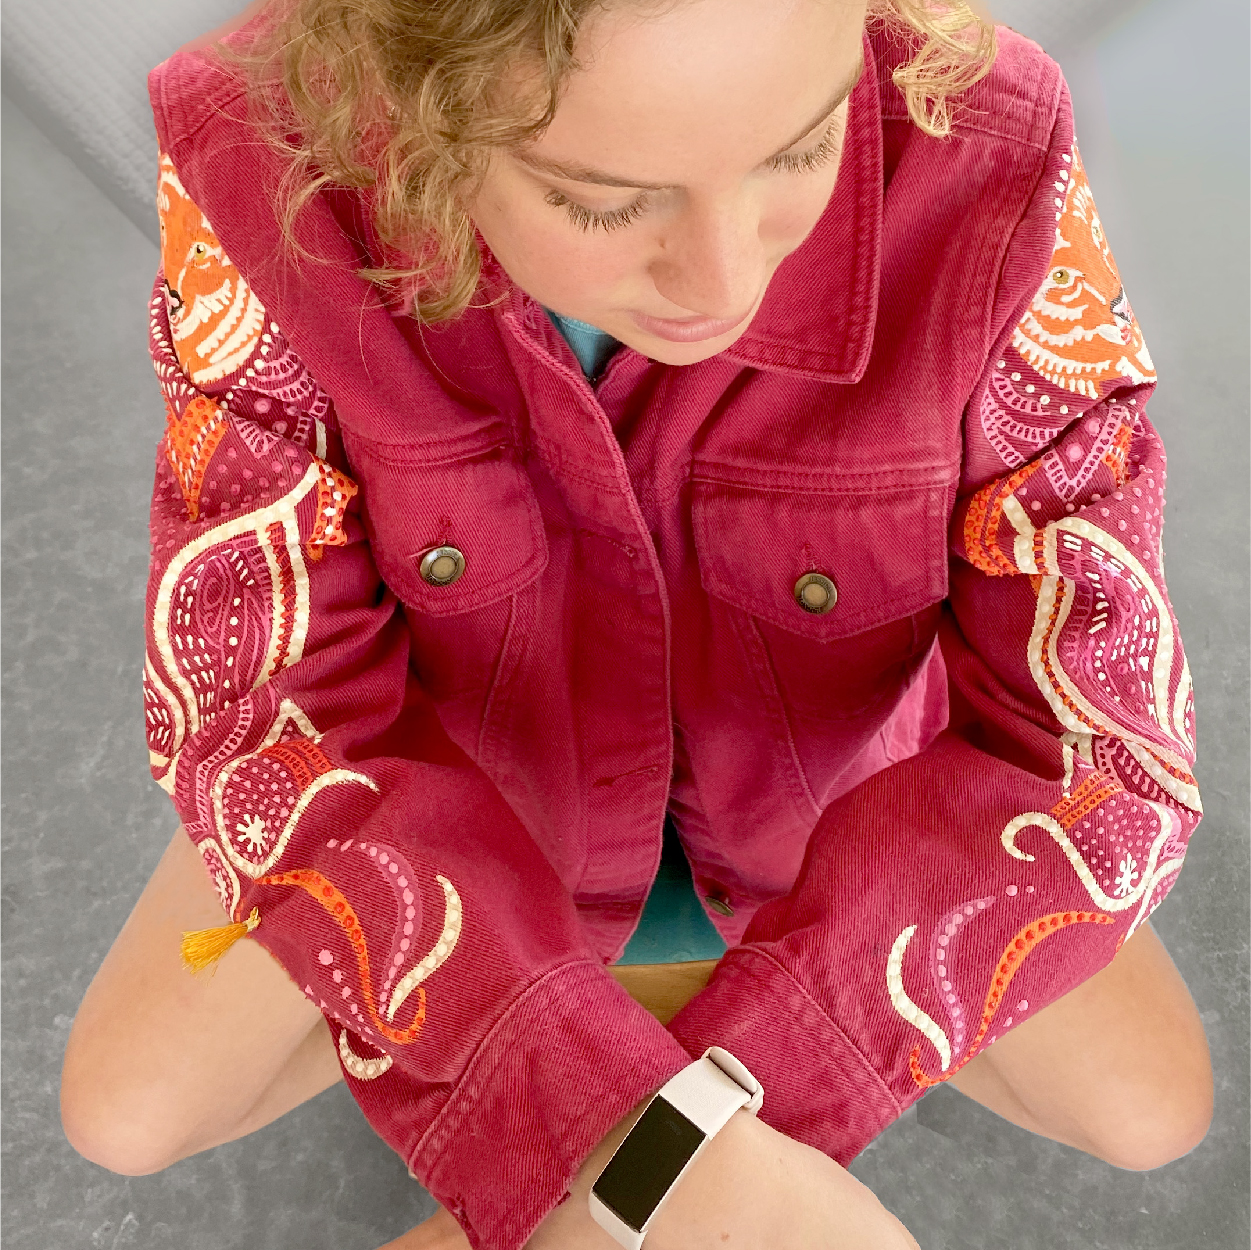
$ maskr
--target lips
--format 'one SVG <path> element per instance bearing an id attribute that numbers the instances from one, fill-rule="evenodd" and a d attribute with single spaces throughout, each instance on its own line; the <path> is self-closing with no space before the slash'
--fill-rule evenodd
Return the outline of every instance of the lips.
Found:
<path id="1" fill-rule="evenodd" d="M 736 318 L 726 319 L 695 318 L 677 320 L 656 318 L 637 312 L 631 312 L 631 317 L 640 328 L 652 335 L 672 342 L 698 342 L 722 336 L 742 323 L 753 310 L 749 309 Z"/>

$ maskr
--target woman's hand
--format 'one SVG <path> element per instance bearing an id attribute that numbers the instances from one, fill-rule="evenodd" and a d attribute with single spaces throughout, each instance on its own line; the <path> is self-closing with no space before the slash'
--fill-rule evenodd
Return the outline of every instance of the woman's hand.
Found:
<path id="1" fill-rule="evenodd" d="M 644 1250 L 918 1250 L 917 1244 L 898 1220 L 883 1208 L 871 1191 L 821 1152 L 789 1138 L 742 1110 L 716 1134 L 678 1184 L 648 1230 Z M 588 1202 L 591 1186 L 648 1103 L 646 1099 L 613 1128 L 582 1165 L 567 1200 L 549 1213 L 526 1244 L 526 1250 L 617 1250 L 617 1243 L 591 1219 Z M 609 969 L 628 992 L 665 1024 L 709 981 L 715 960 L 673 965 L 614 966 Z M 452 1215 L 440 1206 L 430 1219 L 379 1250 L 470 1250 L 469 1240 Z"/>

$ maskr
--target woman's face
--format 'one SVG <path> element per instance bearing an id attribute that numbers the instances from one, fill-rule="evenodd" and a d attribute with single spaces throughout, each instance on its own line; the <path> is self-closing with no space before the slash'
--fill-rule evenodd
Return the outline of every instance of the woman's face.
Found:
<path id="1" fill-rule="evenodd" d="M 674 365 L 695 363 L 723 351 L 747 330 L 778 263 L 801 244 L 825 209 L 834 186 L 850 90 L 861 72 L 861 40 L 866 0 L 688 0 L 655 17 L 624 3 L 587 24 L 576 52 L 585 69 L 571 76 L 553 121 L 538 140 L 520 149 L 495 152 L 470 215 L 498 261 L 518 287 L 555 312 L 593 324 L 655 360 Z"/>

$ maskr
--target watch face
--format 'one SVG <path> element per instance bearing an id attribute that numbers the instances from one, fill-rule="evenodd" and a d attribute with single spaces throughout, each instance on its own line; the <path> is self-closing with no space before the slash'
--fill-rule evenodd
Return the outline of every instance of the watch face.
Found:
<path id="1" fill-rule="evenodd" d="M 665 1098 L 655 1096 L 594 1185 L 592 1191 L 631 1228 L 640 1231 L 683 1168 L 705 1139 L 705 1134 Z"/>

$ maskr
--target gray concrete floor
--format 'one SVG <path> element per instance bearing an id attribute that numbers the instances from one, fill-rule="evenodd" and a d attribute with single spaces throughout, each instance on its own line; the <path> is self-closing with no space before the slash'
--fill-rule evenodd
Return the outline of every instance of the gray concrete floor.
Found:
<path id="1" fill-rule="evenodd" d="M 153 1177 L 121 1178 L 80 1159 L 63 1139 L 56 1109 L 61 1055 L 80 998 L 175 829 L 172 808 L 148 778 L 140 693 L 147 501 L 163 411 L 146 357 L 145 303 L 156 264 L 155 247 L 12 105 L 3 114 L 5 471 L 4 566 L 3 1100 L 3 1246 L 8 1250 L 231 1250 L 372 1250 L 429 1214 L 430 1200 L 368 1126 L 341 1084 L 250 1138 L 206 1152 Z M 1196 997 L 1212 1046 L 1218 1097 L 1214 1128 L 1193 1155 L 1152 1174 L 1124 1173 L 1017 1129 L 942 1086 L 872 1144 L 851 1168 L 905 1221 L 925 1249 L 1245 1250 L 1248 1243 L 1248 336 L 1246 6 L 1238 0 L 1157 0 L 1066 66 L 1078 106 L 1079 136 L 1103 217 L 1162 379 L 1150 411 L 1171 453 L 1167 543 L 1169 583 L 1195 679 L 1206 814 L 1176 888 L 1152 920 Z"/>

